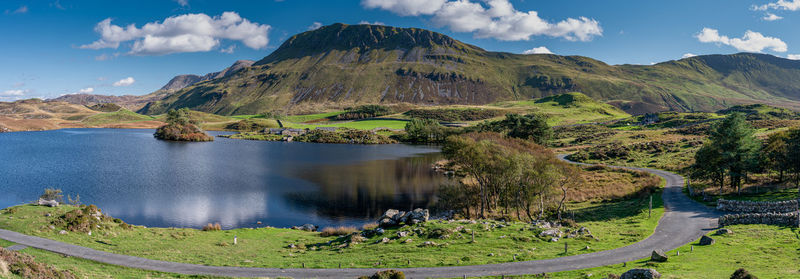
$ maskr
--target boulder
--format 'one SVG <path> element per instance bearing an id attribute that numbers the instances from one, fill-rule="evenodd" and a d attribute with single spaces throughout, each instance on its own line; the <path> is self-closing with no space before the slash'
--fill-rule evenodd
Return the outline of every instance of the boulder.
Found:
<path id="1" fill-rule="evenodd" d="M 717 230 L 715 233 L 715 235 L 723 235 L 732 234 L 733 232 L 732 230 L 725 228 L 724 228 Z"/>
<path id="2" fill-rule="evenodd" d="M 702 236 L 699 242 L 699 245 L 710 245 L 715 244 L 715 240 L 713 238 L 704 235 L 703 238 Z"/>
<path id="3" fill-rule="evenodd" d="M 561 231 L 558 229 L 549 229 L 542 231 L 539 235 L 539 237 L 561 237 L 562 235 Z"/>
<path id="4" fill-rule="evenodd" d="M 388 209 L 382 216 L 379 220 L 378 222 L 380 227 L 386 227 L 399 225 L 398 224 L 395 216 L 399 215 L 400 211 L 393 209 Z"/>
<path id="5" fill-rule="evenodd" d="M 45 200 L 40 198 L 37 204 L 41 206 L 57 207 L 59 204 L 57 201 L 53 200 Z"/>
<path id="6" fill-rule="evenodd" d="M 406 237 L 408 236 L 408 232 L 406 231 L 401 231 L 397 232 L 397 237 L 400 238 Z"/>
<path id="7" fill-rule="evenodd" d="M 632 269 L 620 275 L 620 279 L 651 279 L 660 278 L 662 274 L 658 273 L 655 269 Z"/>
<path id="8" fill-rule="evenodd" d="M 653 251 L 651 255 L 651 259 L 652 261 L 661 262 L 666 262 L 668 259 L 668 257 L 664 251 L 660 249 L 657 249 Z"/>
<path id="9" fill-rule="evenodd" d="M 301 226 L 295 226 L 291 228 L 295 230 L 300 230 L 312 232 L 317 231 L 318 227 L 312 224 L 305 224 Z"/>
<path id="10" fill-rule="evenodd" d="M 404 222 L 408 224 L 414 224 L 426 222 L 429 220 L 430 216 L 429 209 L 424 209 L 418 208 L 406 214 L 406 218 L 405 218 Z"/>

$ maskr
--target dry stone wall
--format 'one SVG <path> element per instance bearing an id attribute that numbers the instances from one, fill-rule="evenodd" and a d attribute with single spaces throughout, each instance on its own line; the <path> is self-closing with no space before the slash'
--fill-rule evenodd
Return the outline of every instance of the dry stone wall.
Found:
<path id="1" fill-rule="evenodd" d="M 798 211 L 798 200 L 794 200 L 774 202 L 748 201 L 741 201 L 720 199 L 717 203 L 717 209 L 721 211 L 725 211 L 741 213 L 786 213 Z"/>
<path id="2" fill-rule="evenodd" d="M 732 214 L 725 215 L 719 218 L 718 221 L 719 226 L 722 227 L 729 225 L 744 224 L 762 224 L 782 226 L 790 226 L 794 227 L 799 226 L 800 219 L 798 217 L 798 212 L 793 212 L 789 213 L 754 213 Z"/>

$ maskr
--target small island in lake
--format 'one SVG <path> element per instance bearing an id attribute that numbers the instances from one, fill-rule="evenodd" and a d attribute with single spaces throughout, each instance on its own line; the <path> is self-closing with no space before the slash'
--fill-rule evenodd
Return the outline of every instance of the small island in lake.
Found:
<path id="1" fill-rule="evenodd" d="M 166 122 L 167 124 L 158 128 L 154 134 L 155 138 L 163 140 L 178 141 L 190 141 L 194 142 L 213 141 L 213 137 L 207 134 L 194 123 L 189 116 L 190 111 L 185 108 L 177 110 L 171 110 L 167 113 Z"/>

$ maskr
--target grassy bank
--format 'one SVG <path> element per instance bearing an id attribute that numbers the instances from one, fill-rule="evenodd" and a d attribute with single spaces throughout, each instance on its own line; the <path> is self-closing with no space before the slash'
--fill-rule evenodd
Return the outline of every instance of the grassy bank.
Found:
<path id="1" fill-rule="evenodd" d="M 579 226 L 588 227 L 597 239 L 575 238 L 551 242 L 536 236 L 541 230 L 521 222 L 480 221 L 474 224 L 469 222 L 441 222 L 435 221 L 404 228 L 387 229 L 384 235 L 373 236 L 358 244 L 346 244 L 343 238 L 321 236 L 317 233 L 275 228 L 240 229 L 225 231 L 202 231 L 191 229 L 137 227 L 125 229 L 110 223 L 107 229 L 96 231 L 91 235 L 73 232 L 63 235 L 58 233 L 60 228 L 52 229 L 48 227 L 54 219 L 73 209 L 70 205 L 53 208 L 26 205 L 15 207 L 17 212 L 0 214 L 0 228 L 11 230 L 88 247 L 104 251 L 161 260 L 221 266 L 273 267 L 301 267 L 304 262 L 307 267 L 321 268 L 348 267 L 375 267 L 379 261 L 381 267 L 410 267 L 464 265 L 509 262 L 516 256 L 517 261 L 543 259 L 594 252 L 625 246 L 647 237 L 652 233 L 663 211 L 661 205 L 657 204 L 652 217 L 647 216 L 647 204 L 643 198 L 623 201 L 573 204 Z M 409 236 L 396 239 L 398 231 L 409 231 Z M 390 242 L 375 244 L 384 237 L 391 238 Z M 564 242 L 571 247 L 568 253 L 563 252 Z M 238 246 L 232 243 L 234 236 L 238 236 Z M 475 242 L 471 241 L 471 232 L 475 231 Z M 427 241 L 432 241 L 437 245 L 423 245 Z M 48 212 L 53 217 L 45 217 Z"/>

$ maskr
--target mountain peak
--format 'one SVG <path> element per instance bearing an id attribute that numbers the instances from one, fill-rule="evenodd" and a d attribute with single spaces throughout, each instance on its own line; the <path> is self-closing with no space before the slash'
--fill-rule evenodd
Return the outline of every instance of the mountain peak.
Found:
<path id="1" fill-rule="evenodd" d="M 385 50 L 402 50 L 406 51 L 416 48 L 423 48 L 431 50 L 446 51 L 465 53 L 482 53 L 486 51 L 478 47 L 463 43 L 443 34 L 419 28 L 406 28 L 378 25 L 363 24 L 353 25 L 336 23 L 295 35 L 288 39 L 274 52 L 255 64 L 263 64 L 282 59 L 295 58 L 328 52 L 335 50 L 345 51 L 356 50 L 363 53 L 374 49 Z"/>

